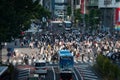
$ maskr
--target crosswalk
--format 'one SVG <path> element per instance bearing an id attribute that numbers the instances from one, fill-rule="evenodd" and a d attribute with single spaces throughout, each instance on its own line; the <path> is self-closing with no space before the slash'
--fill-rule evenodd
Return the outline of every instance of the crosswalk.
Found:
<path id="1" fill-rule="evenodd" d="M 89 59 L 87 57 L 83 59 L 83 62 L 82 59 L 77 60 L 75 59 L 74 58 L 74 63 L 78 64 L 81 63 L 85 63 L 92 64 L 93 62 L 92 58 L 91 60 L 87 60 Z M 20 59 L 16 60 L 14 60 L 10 62 L 14 65 L 24 65 L 23 61 L 24 63 L 24 61 Z M 28 65 L 32 65 L 32 62 L 35 62 L 30 59 L 28 61 Z M 57 64 L 57 62 L 48 61 L 49 64 Z"/>
<path id="2" fill-rule="evenodd" d="M 30 73 L 30 69 L 18 69 L 18 75 L 17 76 L 18 80 L 27 80 L 28 76 L 29 78 Z"/>
<path id="3" fill-rule="evenodd" d="M 92 58 L 91 56 L 89 61 L 88 57 L 84 57 L 83 61 L 80 57 L 77 61 L 74 57 L 74 62 L 77 63 L 93 63 L 94 62 L 93 57 Z"/>
<path id="4" fill-rule="evenodd" d="M 79 71 L 83 80 L 99 80 L 99 77 L 90 69 L 88 65 L 80 65 L 78 66 L 77 67 L 77 68 Z"/>

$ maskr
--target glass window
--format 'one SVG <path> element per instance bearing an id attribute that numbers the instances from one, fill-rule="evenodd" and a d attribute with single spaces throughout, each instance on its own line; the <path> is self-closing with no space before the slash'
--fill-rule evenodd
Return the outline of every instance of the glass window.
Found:
<path id="1" fill-rule="evenodd" d="M 116 2 L 120 2 L 120 0 L 116 0 Z"/>
<path id="2" fill-rule="evenodd" d="M 112 3 L 112 0 L 104 0 L 104 5 L 108 5 Z"/>
<path id="3" fill-rule="evenodd" d="M 36 63 L 35 66 L 38 67 L 43 67 L 47 64 L 45 63 Z"/>

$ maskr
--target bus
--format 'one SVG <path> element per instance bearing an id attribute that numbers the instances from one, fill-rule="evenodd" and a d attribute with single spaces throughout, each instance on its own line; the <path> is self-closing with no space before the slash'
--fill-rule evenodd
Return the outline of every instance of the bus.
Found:
<path id="1" fill-rule="evenodd" d="M 51 26 L 55 26 L 62 27 L 63 26 L 63 22 L 61 21 L 51 21 Z"/>
<path id="2" fill-rule="evenodd" d="M 65 30 L 71 30 L 72 26 L 72 22 L 70 21 L 63 21 L 63 23 Z"/>
<path id="3" fill-rule="evenodd" d="M 74 58 L 72 54 L 69 50 L 62 50 L 58 51 L 58 59 L 59 67 L 58 65 L 60 74 L 60 80 L 72 80 L 73 68 L 74 63 L 74 59 L 72 58 Z"/>

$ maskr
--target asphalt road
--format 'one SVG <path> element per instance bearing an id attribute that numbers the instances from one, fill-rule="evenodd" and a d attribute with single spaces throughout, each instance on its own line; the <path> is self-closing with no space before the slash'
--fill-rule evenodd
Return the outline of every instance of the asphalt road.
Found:
<path id="1" fill-rule="evenodd" d="M 91 70 L 89 65 L 85 64 L 81 64 L 83 65 L 75 65 L 74 69 L 73 70 L 73 80 L 100 80 L 98 76 Z M 49 65 L 48 70 L 48 72 L 46 76 L 45 77 L 45 78 L 40 79 L 42 80 L 60 80 L 60 76 L 58 66 L 57 67 L 55 63 L 55 65 L 53 64 L 51 65 Z"/>
<path id="2" fill-rule="evenodd" d="M 81 60 L 77 62 L 75 60 L 75 63 L 73 71 L 73 80 L 100 80 L 98 76 L 92 71 L 90 63 L 91 64 L 93 63 L 91 62 L 86 62 L 88 61 L 84 62 L 82 62 Z M 60 79 L 58 65 L 57 63 L 53 63 L 49 62 L 48 65 L 48 72 L 46 76 L 44 77 L 46 78 L 41 78 L 41 80 L 59 80 Z M 36 48 L 34 50 L 29 48 L 15 48 L 16 51 L 17 49 L 19 53 L 24 52 L 22 53 L 28 54 L 32 52 L 35 52 L 39 50 Z M 3 62 L 5 62 L 7 59 L 6 54 L 7 56 L 7 52 L 5 48 L 2 50 L 3 55 L 2 58 L 3 58 Z M 12 46 L 13 46 L 13 43 L 9 44 Z"/>
<path id="3" fill-rule="evenodd" d="M 86 60 L 84 61 L 86 62 L 82 62 L 80 59 L 79 61 L 75 61 L 75 63 L 73 71 L 73 80 L 100 80 L 98 76 L 92 71 L 91 66 L 92 65 L 89 65 L 93 63 Z M 59 64 L 49 62 L 48 65 L 48 72 L 46 76 L 44 77 L 46 78 L 41 78 L 41 80 L 60 80 L 59 72 L 58 65 Z M 20 46 L 14 46 L 14 42 L 8 43 L 8 46 L 6 47 L 14 47 L 16 51 L 17 49 L 19 54 L 20 52 L 21 54 L 21 52 L 25 54 L 34 53 L 40 51 L 36 48 L 32 49 L 23 47 L 22 49 Z M 7 53 L 6 48 L 3 48 L 2 51 L 2 58 L 3 62 L 6 62 L 7 58 L 6 54 L 7 56 Z M 59 26 L 59 28 L 54 26 L 52 29 L 52 30 L 56 32 L 61 31 L 63 31 L 63 28 L 60 28 Z"/>

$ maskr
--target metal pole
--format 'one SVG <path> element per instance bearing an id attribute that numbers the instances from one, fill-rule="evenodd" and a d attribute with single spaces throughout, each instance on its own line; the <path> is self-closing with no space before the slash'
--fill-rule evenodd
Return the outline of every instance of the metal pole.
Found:
<path id="1" fill-rule="evenodd" d="M 83 31 L 85 31 L 86 27 L 85 15 L 86 13 L 86 7 L 85 3 L 86 5 L 86 0 L 84 0 L 84 8 L 83 19 L 83 27 L 84 27 Z"/>
<path id="2" fill-rule="evenodd" d="M 74 0 L 71 0 L 71 21 L 74 22 Z"/>
<path id="3" fill-rule="evenodd" d="M 106 6 L 105 4 L 104 13 L 104 28 L 106 32 Z"/>
<path id="4" fill-rule="evenodd" d="M 2 43 L 0 41 L 0 66 L 2 63 Z"/>

